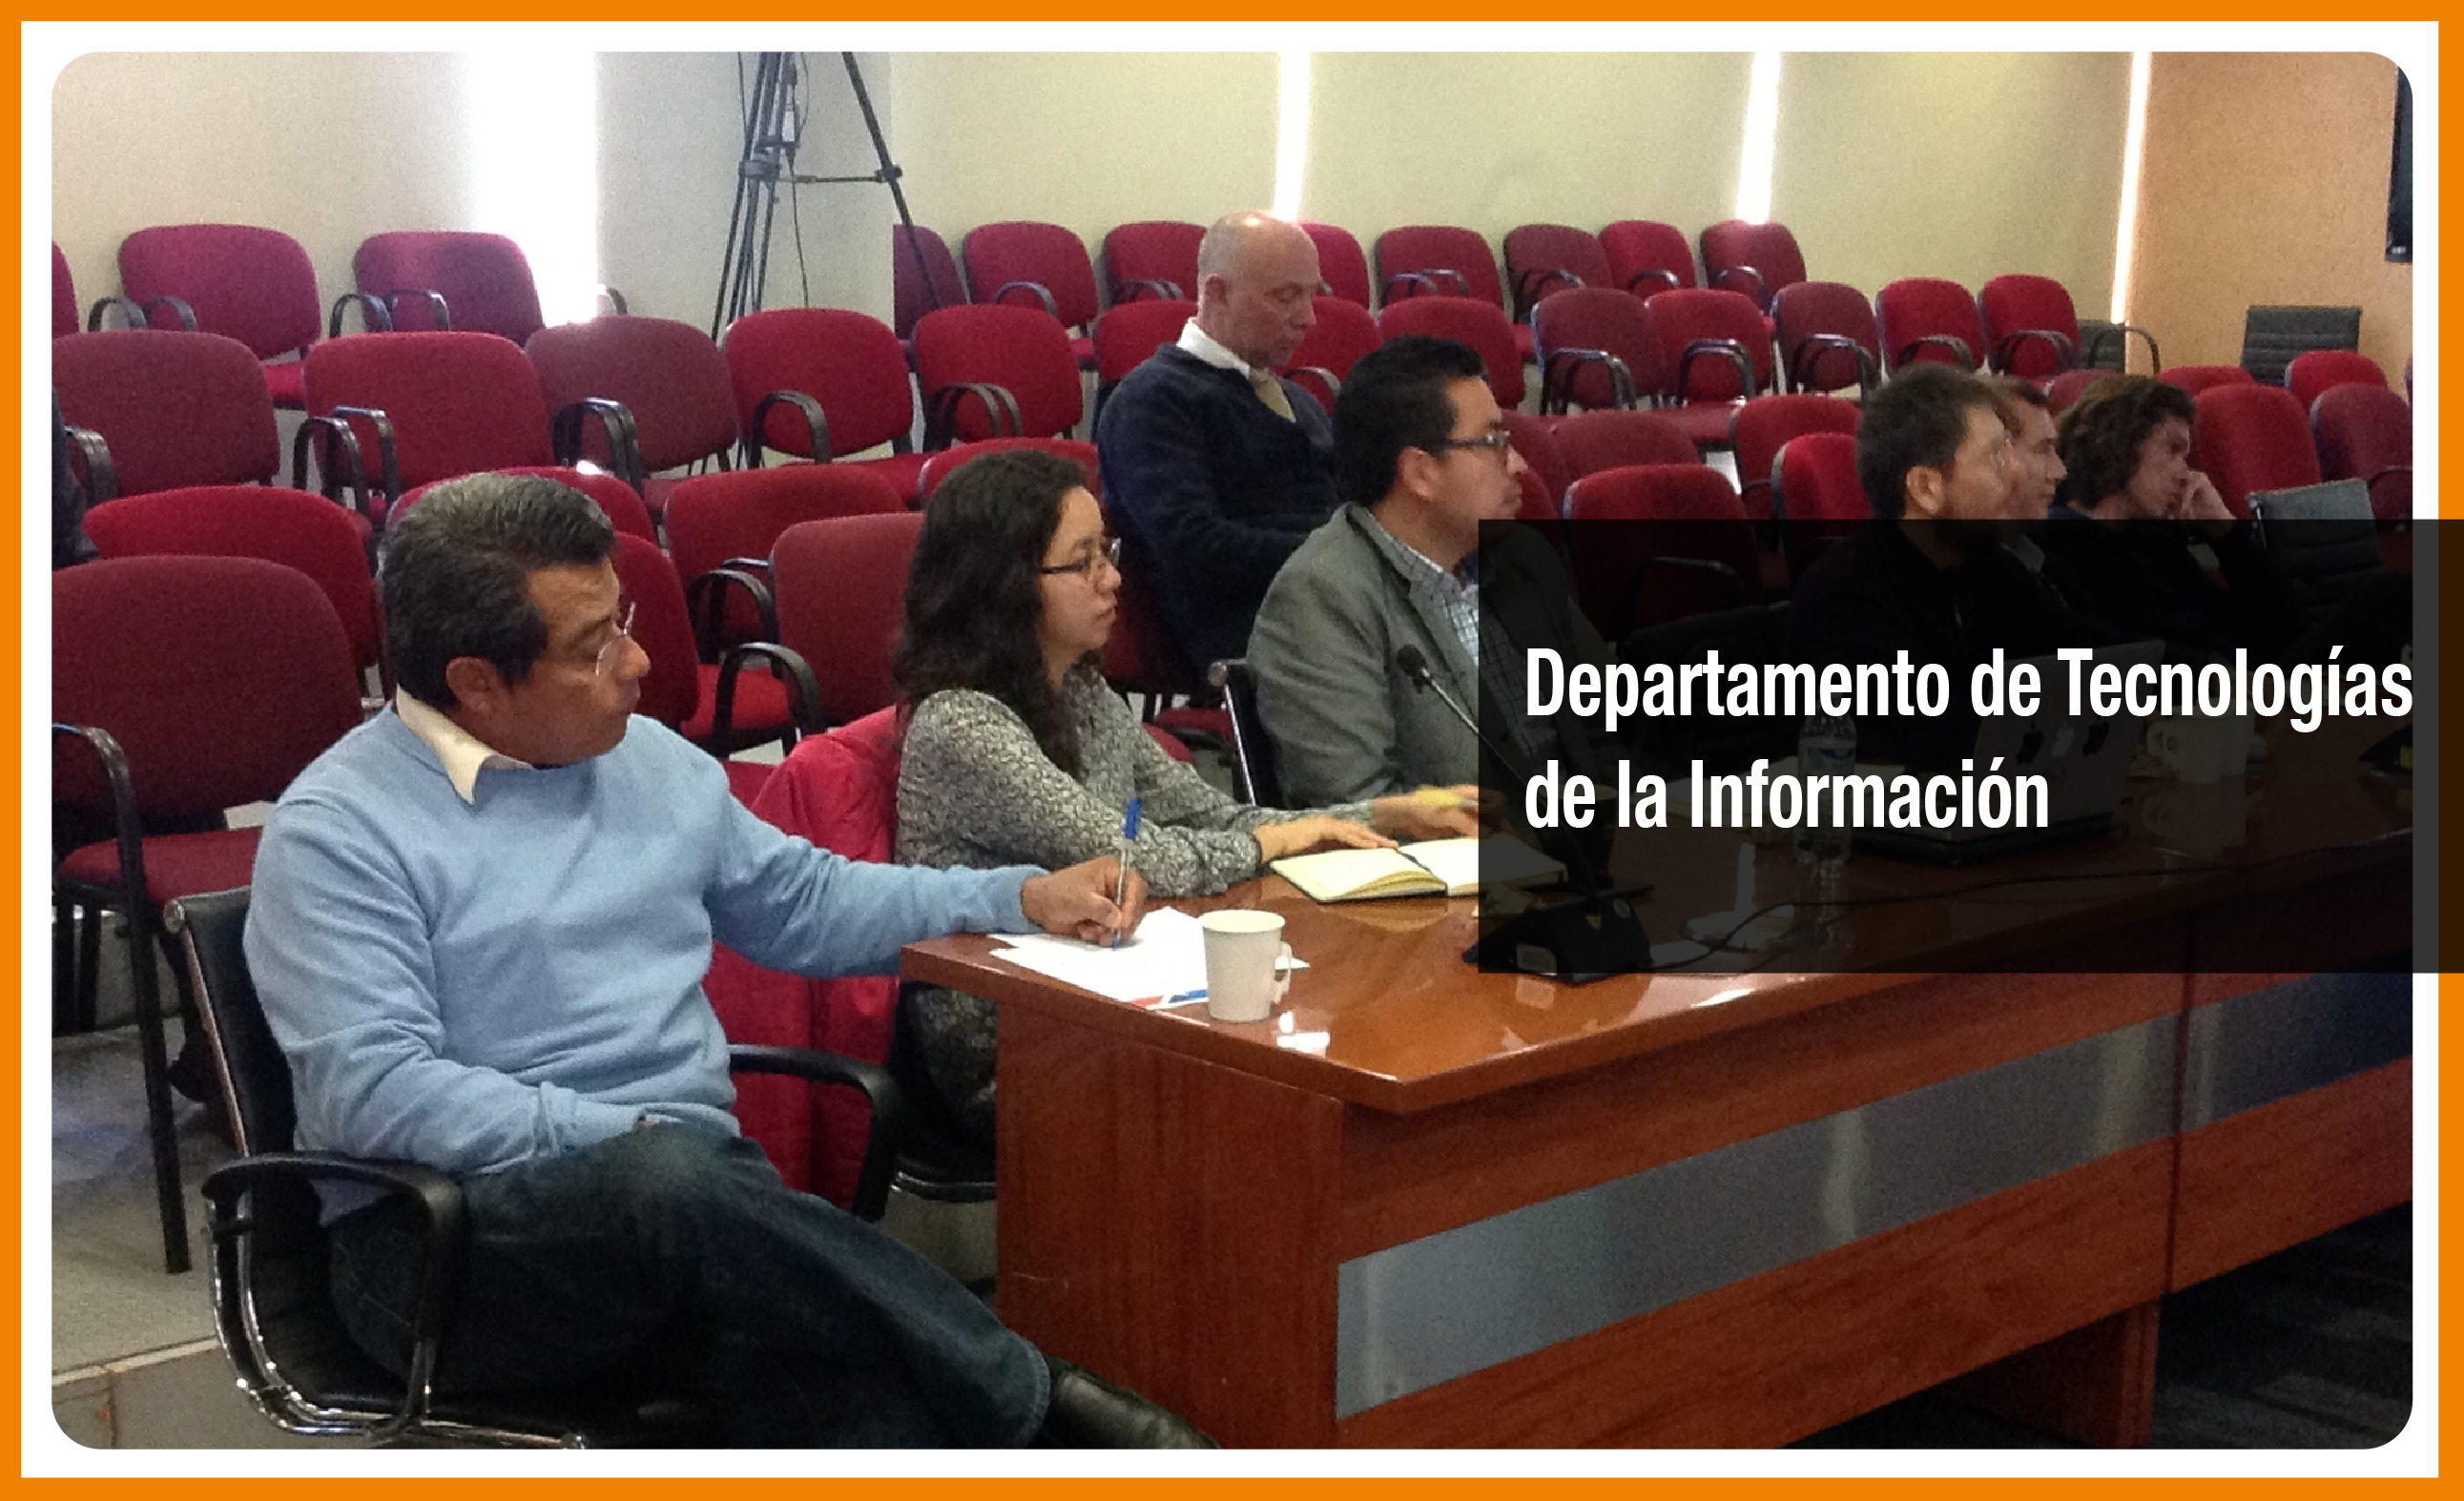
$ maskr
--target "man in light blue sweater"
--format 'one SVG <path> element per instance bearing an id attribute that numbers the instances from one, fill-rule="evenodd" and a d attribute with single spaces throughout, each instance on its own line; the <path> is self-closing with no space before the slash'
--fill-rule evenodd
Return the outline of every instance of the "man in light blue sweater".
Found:
<path id="1" fill-rule="evenodd" d="M 469 1199 L 468 1280 L 437 1366 L 439 1390 L 565 1384 L 647 1365 L 712 1395 L 739 1444 L 1202 1444 L 1179 1420 L 1036 1352 L 923 1258 L 823 1201 L 788 1191 L 734 1121 L 724 1037 L 700 987 L 715 939 L 769 967 L 819 975 L 890 971 L 903 944 L 954 931 L 1045 930 L 1098 938 L 1135 921 L 1137 896 L 1115 907 L 1110 859 L 1064 870 L 940 871 L 849 863 L 762 823 L 733 800 L 717 763 L 655 722 L 630 716 L 649 661 L 628 635 L 607 521 L 585 497 L 549 480 L 486 474 L 432 490 L 388 535 L 381 576 L 398 698 L 301 773 L 269 818 L 255 868 L 246 952 L 274 1033 L 292 1063 L 300 1148 L 420 1163 L 458 1178 Z M 337 1305 L 357 1341 L 399 1374 L 416 1280 L 411 1207 L 336 1194 L 327 1200 Z"/>

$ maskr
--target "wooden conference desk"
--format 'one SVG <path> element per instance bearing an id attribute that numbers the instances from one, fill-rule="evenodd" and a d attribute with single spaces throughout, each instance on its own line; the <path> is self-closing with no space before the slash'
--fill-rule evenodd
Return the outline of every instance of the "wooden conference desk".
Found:
<path id="1" fill-rule="evenodd" d="M 1416 900 L 1319 907 L 1273 877 L 1209 902 L 1282 911 L 1305 969 L 1273 1021 L 1237 1025 L 1111 1003 L 990 959 L 984 938 L 913 946 L 904 970 L 1001 1003 L 999 1309 L 1025 1338 L 1170 1405 L 1234 1446 L 1765 1445 L 1787 1441 L 1963 1373 L 1979 1400 L 2091 1441 L 2132 1444 L 2146 1437 L 2159 1294 L 2410 1197 L 2410 1008 L 2318 981 L 2200 972 L 2225 952 L 2239 969 L 2268 970 L 2270 938 L 2302 923 L 2347 935 L 2356 958 L 2407 943 L 2411 843 L 2403 840 L 2235 871 L 2063 886 L 2002 941 L 2074 942 L 2084 924 L 2123 931 L 2152 962 L 2131 974 L 1648 974 L 1580 987 L 1474 971 L 1458 957 L 1476 928 L 1469 901 Z M 2254 776 L 2241 859 L 2307 847 L 2316 797 L 2267 797 Z M 2172 859 L 2143 838 L 2023 857 L 2031 870 Z M 1938 919 L 1883 906 L 1851 916 L 1866 942 Z M 1860 858 L 1850 885 L 1958 879 Z M 1671 936 L 1683 911 L 1664 887 L 1644 909 L 1655 937 Z M 1764 880 L 1794 879 L 1785 848 L 1762 851 Z M 1710 866 L 1733 881 L 1733 837 Z"/>

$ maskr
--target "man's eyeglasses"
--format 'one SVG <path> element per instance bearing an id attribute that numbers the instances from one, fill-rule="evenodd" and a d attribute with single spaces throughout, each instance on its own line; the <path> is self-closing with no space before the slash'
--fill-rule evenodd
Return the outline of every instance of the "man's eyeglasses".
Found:
<path id="1" fill-rule="evenodd" d="M 599 650 L 593 662 L 594 675 L 602 680 L 612 673 L 621 658 L 625 646 L 631 639 L 631 628 L 635 618 L 636 602 L 627 601 L 614 632 Z"/>
<path id="2" fill-rule="evenodd" d="M 1502 457 L 1511 445 L 1511 435 L 1504 430 L 1468 438 L 1447 437 L 1431 446 L 1427 451 L 1439 453 L 1453 449 L 1485 449 Z"/>
<path id="3" fill-rule="evenodd" d="M 1074 574 L 1090 577 L 1099 564 L 1111 567 L 1117 574 L 1123 542 L 1116 536 L 1103 539 L 1100 547 L 1089 549 L 1069 563 L 1038 566 L 1039 574 L 1048 576 Z"/>

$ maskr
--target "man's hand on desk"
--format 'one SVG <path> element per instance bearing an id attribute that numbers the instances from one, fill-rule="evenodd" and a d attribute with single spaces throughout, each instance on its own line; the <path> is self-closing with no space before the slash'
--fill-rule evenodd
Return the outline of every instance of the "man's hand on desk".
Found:
<path id="1" fill-rule="evenodd" d="M 1147 895 L 1144 879 L 1133 868 L 1122 884 L 1117 859 L 1109 855 L 1027 880 L 1021 889 L 1021 905 L 1029 921 L 1045 932 L 1103 945 L 1135 930 Z M 1115 889 L 1123 891 L 1118 903 L 1114 900 Z"/>
<path id="2" fill-rule="evenodd" d="M 1378 830 L 1400 838 L 1417 840 L 1476 836 L 1480 831 L 1481 789 L 1467 784 L 1449 787 L 1423 787 L 1412 793 L 1378 798 L 1372 803 L 1372 818 Z"/>

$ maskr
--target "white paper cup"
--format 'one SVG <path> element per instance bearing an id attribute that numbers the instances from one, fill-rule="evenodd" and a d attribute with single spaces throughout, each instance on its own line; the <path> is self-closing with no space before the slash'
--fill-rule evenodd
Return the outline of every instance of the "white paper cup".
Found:
<path id="1" fill-rule="evenodd" d="M 1213 1018 L 1230 1021 L 1263 1021 L 1269 1016 L 1289 987 L 1292 953 L 1281 938 L 1286 920 L 1279 914 L 1250 909 L 1225 909 L 1200 916 L 1208 992 L 1207 1011 Z"/>

